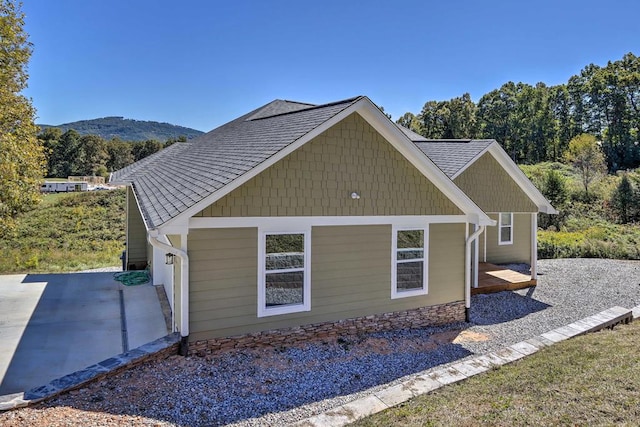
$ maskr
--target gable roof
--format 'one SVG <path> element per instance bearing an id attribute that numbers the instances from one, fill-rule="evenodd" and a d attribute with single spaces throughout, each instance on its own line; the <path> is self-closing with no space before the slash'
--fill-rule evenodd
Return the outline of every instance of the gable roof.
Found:
<path id="1" fill-rule="evenodd" d="M 402 126 L 397 125 L 410 140 L 446 174 L 452 180 L 456 178 L 485 153 L 490 152 L 517 184 L 537 206 L 540 212 L 552 214 L 557 214 L 557 211 L 533 184 L 507 154 L 495 139 L 454 139 L 428 139 Z"/>
<path id="2" fill-rule="evenodd" d="M 154 229 L 161 227 L 166 230 L 193 215 L 256 175 L 349 115 L 357 111 L 370 123 L 466 214 L 471 216 L 475 222 L 489 224 L 493 221 L 408 140 L 406 135 L 387 118 L 368 98 L 361 96 L 319 106 L 289 101 L 276 100 L 186 143 L 178 143 L 112 174 L 110 182 L 131 184 L 147 228 Z"/>
<path id="3" fill-rule="evenodd" d="M 318 106 L 277 100 L 213 130 L 186 143 L 176 143 L 165 149 L 112 174 L 110 181 L 117 183 L 133 183 L 137 199 L 148 228 L 155 228 L 172 219 L 207 196 L 253 168 L 358 100 L 360 97 Z"/>

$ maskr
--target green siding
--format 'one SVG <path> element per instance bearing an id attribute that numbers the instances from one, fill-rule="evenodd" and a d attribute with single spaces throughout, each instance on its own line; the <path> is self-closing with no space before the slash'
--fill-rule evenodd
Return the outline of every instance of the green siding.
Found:
<path id="1" fill-rule="evenodd" d="M 491 154 L 487 152 L 478 159 L 461 174 L 454 179 L 454 183 L 461 189 L 485 212 L 538 212 L 537 206 L 516 183 Z"/>
<path id="2" fill-rule="evenodd" d="M 146 229 L 131 188 L 127 186 L 127 211 L 126 234 L 127 266 L 131 266 L 134 268 L 144 268 L 148 260 L 147 255 L 147 248 Z"/>
<path id="3" fill-rule="evenodd" d="M 483 261 L 484 238 L 486 238 L 486 261 L 492 263 L 531 263 L 531 214 L 516 214 L 513 215 L 514 228 L 513 231 L 513 244 L 501 245 L 498 244 L 498 226 L 491 227 L 487 227 L 485 233 L 485 237 L 480 240 L 480 261 Z M 491 219 L 498 220 L 498 214 L 489 214 Z"/>
<path id="4" fill-rule="evenodd" d="M 437 301 L 430 304 L 438 304 L 447 302 L 464 300 L 464 276 L 465 224 L 431 224 L 429 230 L 430 237 L 429 254 L 429 295 Z"/>
<path id="5" fill-rule="evenodd" d="M 190 339 L 195 340 L 226 336 L 401 310 L 462 300 L 464 296 L 464 224 L 431 224 L 430 229 L 429 260 L 429 295 L 391 300 L 391 226 L 345 226 L 313 227 L 311 234 L 311 311 L 257 318 L 257 280 L 258 228 L 250 228 L 192 230 L 189 235 L 190 273 Z"/>
<path id="6" fill-rule="evenodd" d="M 454 215 L 462 213 L 448 198 L 359 115 L 354 113 L 263 172 L 196 215 L 208 217 L 275 216 L 352 216 L 393 215 Z M 355 200 L 350 196 L 355 190 L 362 198 Z"/>

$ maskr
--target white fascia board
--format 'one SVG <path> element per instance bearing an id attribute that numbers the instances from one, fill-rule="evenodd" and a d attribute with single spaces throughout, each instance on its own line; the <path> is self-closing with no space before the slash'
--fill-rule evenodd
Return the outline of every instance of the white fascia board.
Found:
<path id="1" fill-rule="evenodd" d="M 539 212 L 550 214 L 557 214 L 558 212 L 533 184 L 511 158 L 507 154 L 501 146 L 496 141 L 489 146 L 489 151 L 498 162 L 509 174 L 528 197 L 537 205 Z"/>
<path id="2" fill-rule="evenodd" d="M 163 235 L 188 234 L 189 227 L 188 222 L 181 221 L 180 223 L 172 223 L 174 224 L 160 226 L 158 229 L 158 234 Z"/>
<path id="3" fill-rule="evenodd" d="M 189 229 L 235 228 L 256 227 L 272 232 L 296 229 L 304 229 L 315 226 L 386 225 L 393 224 L 399 226 L 418 226 L 426 224 L 447 223 L 464 223 L 471 222 L 468 215 L 439 215 L 411 216 L 313 216 L 291 217 L 192 217 L 189 222 Z"/>
<path id="4" fill-rule="evenodd" d="M 175 222 L 181 223 L 188 222 L 188 219 L 231 192 L 301 147 L 357 110 L 365 99 L 362 98 L 332 117 L 275 154 L 241 176 L 237 178 L 200 201 L 165 223 L 162 228 L 173 225 Z"/>
<path id="5" fill-rule="evenodd" d="M 365 97 L 366 102 L 358 112 L 362 115 L 365 120 L 388 141 L 411 163 L 460 209 L 466 214 L 471 216 L 476 215 L 480 224 L 491 221 L 482 210 L 437 167 L 399 128 L 388 119 L 372 101 Z"/>

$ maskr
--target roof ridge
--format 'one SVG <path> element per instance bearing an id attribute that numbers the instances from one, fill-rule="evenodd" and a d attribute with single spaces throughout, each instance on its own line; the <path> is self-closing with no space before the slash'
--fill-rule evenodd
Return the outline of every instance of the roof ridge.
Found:
<path id="1" fill-rule="evenodd" d="M 315 105 L 316 104 L 301 103 L 293 101 L 280 100 L 278 101 L 293 102 L 304 105 L 310 105 L 310 107 L 298 110 L 291 111 L 274 114 L 263 117 L 251 118 L 245 119 L 245 121 L 257 121 L 277 117 L 309 111 L 341 104 L 352 103 L 364 97 L 365 96 L 358 96 L 342 100 L 328 103 Z M 274 102 L 279 100 L 275 100 Z"/>
<path id="2" fill-rule="evenodd" d="M 283 101 L 285 102 L 298 104 L 312 106 L 317 106 L 317 104 L 315 104 L 304 102 L 297 101 L 284 99 L 280 100 L 281 99 L 276 99 L 276 101 Z"/>
<path id="3" fill-rule="evenodd" d="M 447 143 L 465 142 L 463 143 L 471 142 L 492 141 L 496 140 L 492 138 L 453 138 L 449 139 L 441 138 L 424 138 L 424 140 L 418 142 L 425 143 L 440 143 L 438 142 Z"/>

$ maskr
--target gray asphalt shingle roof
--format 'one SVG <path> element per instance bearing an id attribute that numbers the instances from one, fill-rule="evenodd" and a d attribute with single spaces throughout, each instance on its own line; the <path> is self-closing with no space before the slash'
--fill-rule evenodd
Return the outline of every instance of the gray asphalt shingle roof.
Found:
<path id="1" fill-rule="evenodd" d="M 427 157 L 450 178 L 454 176 L 462 169 L 471 162 L 490 145 L 496 140 L 491 139 L 481 140 L 459 139 L 454 140 L 440 139 L 429 139 L 403 126 L 395 124 Z"/>
<path id="2" fill-rule="evenodd" d="M 496 141 L 492 140 L 425 140 L 427 141 L 415 142 L 415 145 L 425 154 L 450 178 L 454 177 L 457 173 L 471 162 L 490 145 Z"/>
<path id="3" fill-rule="evenodd" d="M 288 101 L 277 100 L 188 142 L 175 144 L 151 156 L 113 173 L 111 183 L 131 183 L 148 227 L 157 228 L 257 166 L 362 98 L 357 97 L 342 101 L 316 106 Z"/>

